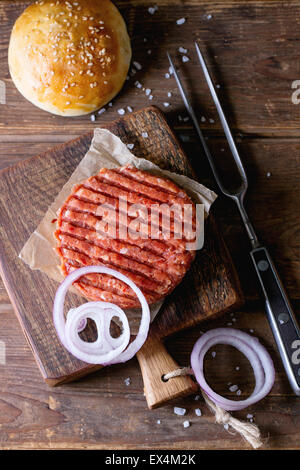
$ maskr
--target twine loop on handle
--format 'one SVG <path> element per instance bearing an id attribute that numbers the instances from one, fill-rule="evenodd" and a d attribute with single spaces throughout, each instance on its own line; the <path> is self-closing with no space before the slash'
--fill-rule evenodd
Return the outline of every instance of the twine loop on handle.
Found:
<path id="1" fill-rule="evenodd" d="M 243 437 L 246 441 L 250 443 L 252 447 L 256 449 L 262 446 L 261 436 L 260 431 L 257 425 L 236 419 L 237 418 L 232 417 L 230 413 L 224 410 L 213 402 L 206 394 L 200 387 L 200 389 L 203 397 L 206 403 L 209 408 L 214 414 L 216 423 L 230 426 Z M 164 380 L 168 380 L 178 376 L 189 375 L 193 375 L 193 370 L 189 367 L 182 367 L 168 373 L 164 375 Z"/>

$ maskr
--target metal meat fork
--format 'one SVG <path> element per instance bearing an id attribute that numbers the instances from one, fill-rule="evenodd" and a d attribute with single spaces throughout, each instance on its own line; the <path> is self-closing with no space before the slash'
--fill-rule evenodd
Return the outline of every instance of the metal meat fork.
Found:
<path id="1" fill-rule="evenodd" d="M 243 202 L 248 186 L 247 176 L 230 130 L 201 52 L 197 43 L 195 44 L 199 60 L 217 110 L 242 183 L 237 190 L 230 190 L 224 186 L 219 175 L 213 159 L 200 128 L 198 120 L 188 99 L 172 60 L 168 52 L 168 59 L 173 70 L 176 81 L 187 110 L 194 124 L 213 173 L 219 187 L 223 194 L 235 201 L 237 205 L 251 243 L 252 248 L 250 254 L 263 291 L 267 316 L 288 378 L 291 386 L 296 395 L 300 395 L 300 332 L 294 315 L 283 287 L 267 249 L 259 243 L 257 236 L 247 214 Z"/>

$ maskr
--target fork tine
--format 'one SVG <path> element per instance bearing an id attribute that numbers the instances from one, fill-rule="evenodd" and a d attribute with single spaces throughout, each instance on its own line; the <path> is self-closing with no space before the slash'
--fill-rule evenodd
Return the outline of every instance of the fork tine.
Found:
<path id="1" fill-rule="evenodd" d="M 231 132 L 219 100 L 212 81 L 207 68 L 206 64 L 197 42 L 195 42 L 195 45 L 199 60 L 201 66 L 210 91 L 212 97 L 219 115 L 221 123 L 229 145 L 230 149 L 235 160 L 240 174 L 244 182 L 246 189 L 248 185 L 247 178 L 244 168 L 237 149 Z"/>
<path id="2" fill-rule="evenodd" d="M 226 189 L 223 185 L 218 175 L 217 169 L 209 149 L 207 145 L 199 124 L 199 122 L 197 118 L 190 102 L 185 91 L 181 81 L 173 63 L 172 59 L 169 53 L 167 51 L 167 56 L 170 64 L 173 70 L 174 76 L 178 87 L 186 108 L 194 124 L 196 130 L 200 139 L 203 149 L 206 155 L 210 165 L 212 171 L 219 187 L 222 192 L 227 195 L 230 196 Z"/>

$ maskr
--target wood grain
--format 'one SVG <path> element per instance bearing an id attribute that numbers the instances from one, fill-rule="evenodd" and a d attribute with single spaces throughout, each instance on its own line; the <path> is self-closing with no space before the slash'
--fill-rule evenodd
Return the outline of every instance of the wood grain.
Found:
<path id="1" fill-rule="evenodd" d="M 203 49 L 214 78 L 221 86 L 219 92 L 235 135 L 250 178 L 250 188 L 247 204 L 253 222 L 261 238 L 270 248 L 299 318 L 299 289 L 300 285 L 299 228 L 299 106 L 291 103 L 292 81 L 299 78 L 298 53 L 299 47 L 299 1 L 222 0 L 218 1 L 186 0 L 157 0 L 158 11 L 154 16 L 146 13 L 153 0 L 123 0 L 117 2 L 128 23 L 134 50 L 134 57 L 143 67 L 96 123 L 91 123 L 88 117 L 71 120 L 53 117 L 35 108 L 23 99 L 14 88 L 8 73 L 7 62 L 8 39 L 13 22 L 29 1 L 0 0 L 0 78 L 7 85 L 7 106 L 0 105 L 0 168 L 44 151 L 116 118 L 118 109 L 129 104 L 136 110 L 149 103 L 143 91 L 134 87 L 135 78 L 153 90 L 153 102 L 167 112 L 169 121 L 179 137 L 190 140 L 181 142 L 202 183 L 213 186 L 213 180 L 190 123 L 177 120 L 179 115 L 186 116 L 174 80 L 163 78 L 168 68 L 165 54 L 167 49 L 173 54 L 181 68 L 185 83 L 192 92 L 193 102 L 200 117 L 204 115 L 207 121 L 201 124 L 215 154 L 225 161 L 230 153 L 220 153 L 225 143 L 220 137 L 221 129 L 193 52 L 193 40 L 198 39 Z M 11 306 L 5 289 L 0 281 L 0 340 L 6 341 L 8 363 L 0 368 L 0 448 L 115 449 L 247 449 L 245 442 L 216 425 L 202 401 L 196 403 L 192 397 L 176 400 L 176 405 L 185 407 L 192 427 L 183 430 L 182 419 L 174 415 L 171 405 L 148 412 L 142 392 L 142 381 L 136 360 L 95 373 L 80 381 L 50 390 L 43 382 Z M 235 207 L 230 201 L 219 198 L 214 210 L 239 273 L 247 300 L 247 305 L 232 318 L 229 314 L 169 338 L 165 344 L 179 365 L 188 365 L 191 349 L 201 330 L 227 325 L 234 318 L 236 327 L 248 332 L 251 328 L 268 349 L 275 361 L 276 382 L 268 398 L 235 416 L 245 419 L 248 412 L 253 414 L 264 438 L 264 449 L 299 449 L 300 410 L 298 398 L 292 396 L 265 315 L 254 273 L 248 258 L 248 242 Z M 216 358 L 207 357 L 210 383 L 221 393 L 229 393 L 226 385 L 229 380 L 239 385 L 244 397 L 251 392 L 253 385 L 248 363 L 232 349 L 218 349 Z M 191 61 L 181 66 L 178 46 L 187 47 Z M 177 27 L 175 20 L 182 17 L 188 18 L 184 27 Z M 203 416 L 197 419 L 194 414 L 195 407 L 201 407 Z M 212 22 L 203 21 L 203 14 L 212 13 Z M 126 387 L 123 380 L 131 377 L 131 385 Z M 172 103 L 168 109 L 162 105 L 165 101 Z M 173 96 L 167 99 L 168 90 Z M 146 53 L 152 48 L 151 57 Z"/>
<path id="2" fill-rule="evenodd" d="M 158 10 L 153 16 L 147 12 L 153 1 L 122 1 L 116 2 L 127 23 L 133 47 L 133 58 L 144 66 L 126 84 L 113 108 L 101 116 L 101 122 L 109 122 L 117 117 L 117 109 L 129 105 L 138 109 L 147 105 L 149 101 L 144 92 L 133 85 L 138 79 L 145 88 L 150 88 L 154 97 L 152 104 L 163 106 L 163 102 L 170 101 L 171 106 L 166 109 L 173 123 L 178 125 L 178 115 L 184 110 L 174 79 L 165 80 L 165 73 L 169 70 L 165 51 L 169 50 L 180 64 L 179 46 L 187 48 L 190 62 L 181 65 L 183 75 L 200 113 L 208 118 L 202 126 L 214 132 L 221 129 L 195 55 L 193 44 L 196 39 L 204 50 L 216 82 L 221 85 L 220 93 L 232 127 L 242 133 L 276 135 L 299 135 L 299 106 L 292 104 L 292 82 L 299 77 L 298 65 L 300 2 L 262 1 L 239 2 L 209 1 L 157 1 Z M 26 101 L 13 86 L 7 66 L 7 47 L 12 26 L 17 17 L 30 2 L 2 0 L 0 4 L 1 30 L 0 53 L 0 77 L 7 85 L 7 106 L 1 106 L 0 130 L 5 135 L 65 134 L 70 133 L 80 135 L 92 126 L 88 117 L 69 120 L 42 112 Z M 180 27 L 176 23 L 176 19 L 186 17 L 186 23 Z M 172 91 L 172 98 L 167 98 L 166 91 Z M 207 14 L 213 15 L 210 20 L 205 19 Z M 151 49 L 151 56 L 146 52 Z"/>
<path id="3" fill-rule="evenodd" d="M 99 368 L 85 364 L 77 360 L 62 347 L 56 335 L 51 316 L 53 299 L 57 284 L 38 271 L 33 272 L 18 258 L 18 254 L 31 232 L 35 229 L 46 210 L 88 149 L 93 135 L 88 134 L 71 142 L 56 147 L 41 155 L 27 160 L 5 170 L 0 175 L 1 197 L 0 216 L 2 223 L 0 235 L 1 251 L 1 274 L 25 334 L 28 339 L 42 374 L 49 385 L 67 382 Z M 241 295 L 238 281 L 228 253 L 214 224 L 210 222 L 210 227 L 206 234 L 207 238 L 206 249 L 201 251 L 189 274 L 188 283 L 190 294 L 184 293 L 184 302 L 179 303 L 179 297 L 170 296 L 167 303 L 160 316 L 166 318 L 165 324 L 158 326 L 162 333 L 161 338 L 191 325 L 192 310 L 195 323 L 207 317 L 235 307 L 241 303 Z M 135 142 L 135 155 L 149 159 L 161 166 L 182 174 L 191 175 L 192 171 L 187 160 L 179 146 L 174 135 L 166 124 L 162 114 L 154 108 L 148 108 L 106 126 L 126 143 Z M 176 382 L 186 385 L 182 392 L 187 394 L 187 387 L 193 389 L 190 379 L 186 378 Z M 66 307 L 66 311 L 76 304 L 76 295 Z M 148 132 L 148 139 L 142 137 L 142 132 Z M 154 334 L 150 328 L 149 339 Z"/>
<path id="4" fill-rule="evenodd" d="M 249 449 L 244 441 L 215 424 L 212 416 L 202 400 L 195 401 L 193 396 L 180 399 L 162 408 L 150 411 L 146 409 L 142 388 L 142 380 L 135 358 L 126 364 L 113 366 L 91 375 L 80 381 L 51 389 L 42 381 L 34 360 L 14 313 L 8 311 L 0 316 L 0 340 L 6 341 L 7 355 L 7 366 L 0 365 L 0 449 L 201 449 Z M 248 413 L 253 414 L 255 421 L 261 428 L 264 444 L 263 449 L 286 449 L 297 448 L 299 444 L 300 415 L 299 400 L 291 394 L 264 312 L 255 302 L 245 310 L 234 313 L 236 327 L 248 332 L 251 327 L 271 353 L 276 365 L 276 381 L 271 393 L 267 398 L 246 410 L 234 414 L 241 419 L 245 419 Z M 246 359 L 235 351 L 220 347 L 215 358 L 208 355 L 207 366 L 210 381 L 217 391 L 233 398 L 234 394 L 228 390 L 227 382 L 238 383 L 244 398 L 253 387 L 253 378 Z M 226 316 L 177 335 L 168 341 L 168 349 L 181 365 L 188 365 L 191 348 L 202 330 L 226 325 L 228 318 Z M 175 415 L 173 411 L 174 404 L 188 409 L 184 419 Z M 186 419 L 190 420 L 191 428 L 183 429 L 182 422 Z M 195 408 L 200 408 L 203 416 L 199 418 L 194 413 Z M 127 387 L 123 381 L 129 377 L 132 383 Z M 295 310 L 300 313 L 299 302 Z M 236 372 L 236 366 L 240 366 L 240 370 Z"/>

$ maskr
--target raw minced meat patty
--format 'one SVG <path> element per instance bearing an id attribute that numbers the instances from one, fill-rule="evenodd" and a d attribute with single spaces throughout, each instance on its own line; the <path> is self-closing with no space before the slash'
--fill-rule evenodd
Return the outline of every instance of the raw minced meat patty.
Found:
<path id="1" fill-rule="evenodd" d="M 181 207 L 185 204 L 191 204 L 193 215 L 193 221 L 190 227 L 191 234 L 195 227 L 195 207 L 188 195 L 169 179 L 156 176 L 129 166 L 113 169 L 102 168 L 97 175 L 91 177 L 74 187 L 71 194 L 58 212 L 57 229 L 55 233 L 58 243 L 57 251 L 61 259 L 61 267 L 65 276 L 77 268 L 90 265 L 103 265 L 116 270 L 131 278 L 142 291 L 150 305 L 171 292 L 184 276 L 195 256 L 195 252 L 186 250 L 186 243 L 192 239 L 179 238 L 176 230 L 178 219 L 171 214 L 170 223 L 170 234 L 164 235 L 166 220 L 162 215 L 175 203 Z M 136 296 L 129 286 L 115 278 L 105 274 L 96 273 L 83 276 L 74 284 L 84 297 L 90 300 L 113 302 L 123 308 L 132 308 L 140 305 Z M 139 212 L 141 222 L 137 229 L 139 236 L 131 236 L 129 232 L 125 238 L 121 230 L 136 219 L 137 215 L 135 204 L 142 204 L 146 211 Z M 146 233 L 150 232 L 150 220 L 156 222 L 151 225 L 152 233 L 155 233 L 155 238 L 145 237 Z M 103 224 L 104 219 L 112 222 L 117 214 L 117 224 Z M 157 216 L 157 207 L 161 203 L 161 215 Z M 127 211 L 122 205 L 127 199 Z"/>

